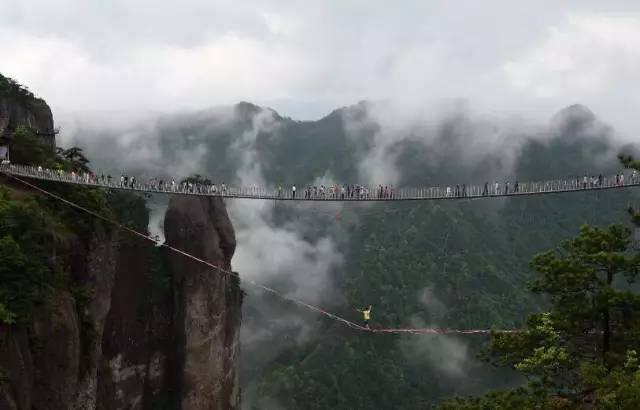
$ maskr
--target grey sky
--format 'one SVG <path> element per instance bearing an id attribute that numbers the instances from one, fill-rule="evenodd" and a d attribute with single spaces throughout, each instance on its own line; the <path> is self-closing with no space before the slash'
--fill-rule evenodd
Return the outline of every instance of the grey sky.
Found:
<path id="1" fill-rule="evenodd" d="M 489 113 L 510 113 L 545 118 L 569 103 L 582 102 L 630 138 L 639 126 L 635 110 L 640 104 L 640 6 L 637 2 L 553 1 L 405 1 L 272 1 L 188 0 L 170 3 L 153 0 L 0 0 L 0 71 L 21 81 L 48 100 L 58 118 L 84 111 L 149 111 L 168 112 L 203 108 L 246 100 L 269 106 L 297 119 L 318 118 L 335 108 L 365 99 L 387 99 L 411 107 L 433 107 L 444 101 L 466 99 L 474 109 Z"/>

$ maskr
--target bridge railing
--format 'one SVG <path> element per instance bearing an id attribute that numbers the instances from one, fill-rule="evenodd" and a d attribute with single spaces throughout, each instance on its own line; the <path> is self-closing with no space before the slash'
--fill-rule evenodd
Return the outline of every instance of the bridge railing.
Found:
<path id="1" fill-rule="evenodd" d="M 328 201 L 371 201 L 469 198 L 513 196 L 575 191 L 615 188 L 640 184 L 640 176 L 633 172 L 622 173 L 614 176 L 576 177 L 543 181 L 534 181 L 507 183 L 486 183 L 478 185 L 457 184 L 448 186 L 385 188 L 380 185 L 376 187 L 361 185 L 318 187 L 305 187 L 300 190 L 251 186 L 238 187 L 212 184 L 208 185 L 184 182 L 178 183 L 161 181 L 155 178 L 142 182 L 132 178 L 119 177 L 118 179 L 87 173 L 66 172 L 39 167 L 13 164 L 1 164 L 0 171 L 25 177 L 106 188 L 121 189 L 153 193 L 169 193 L 240 198 Z"/>

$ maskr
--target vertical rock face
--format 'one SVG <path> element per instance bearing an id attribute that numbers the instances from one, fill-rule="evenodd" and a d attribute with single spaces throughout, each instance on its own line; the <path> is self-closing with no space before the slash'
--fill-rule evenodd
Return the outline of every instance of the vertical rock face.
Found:
<path id="1" fill-rule="evenodd" d="M 113 270 L 111 262 L 114 258 L 112 241 L 104 237 L 95 237 L 86 249 L 79 251 L 72 264 L 81 281 L 94 292 L 93 301 L 83 314 L 92 319 L 92 327 L 97 335 L 95 342 L 84 346 L 84 354 L 82 344 L 89 334 L 82 334 L 76 301 L 68 291 L 59 291 L 53 294 L 48 302 L 34 318 L 30 330 L 6 328 L 0 332 L 0 364 L 10 373 L 10 384 L 3 389 L 0 398 L 0 409 L 32 410 L 37 409 L 59 410 L 95 408 L 97 383 L 95 367 L 101 352 L 100 336 L 102 332 L 106 310 L 105 300 L 110 298 Z"/>
<path id="2" fill-rule="evenodd" d="M 139 409 L 237 409 L 240 402 L 238 366 L 242 294 L 237 277 L 230 277 L 179 255 L 156 248 L 147 241 L 129 236 L 95 232 L 84 235 L 65 250 L 65 267 L 74 286 L 54 290 L 46 305 L 28 323 L 15 326 L 0 325 L 0 410 Z M 221 199 L 173 197 L 165 219 L 167 243 L 228 270 L 236 245 L 234 232 Z M 8 135 L 18 126 L 25 125 L 37 132 L 53 148 L 55 143 L 51 110 L 45 101 L 25 92 L 0 94 L 0 137 Z M 135 218 L 139 231 L 148 225 L 147 209 L 141 199 Z"/>
<path id="3" fill-rule="evenodd" d="M 98 377 L 97 366 L 102 356 L 102 339 L 106 317 L 111 305 L 111 295 L 114 281 L 116 253 L 112 242 L 103 238 L 94 237 L 91 242 L 90 251 L 86 261 L 86 265 L 80 273 L 80 281 L 94 292 L 89 308 L 89 312 L 80 312 L 80 314 L 88 313 L 92 319 L 95 332 L 95 343 L 88 347 L 83 358 L 84 362 L 82 368 L 86 369 L 80 375 L 80 379 L 77 391 L 75 409 L 82 410 L 96 409 L 96 399 L 98 388 Z"/>
<path id="4" fill-rule="evenodd" d="M 168 408 L 168 398 L 174 394 L 165 383 L 167 371 L 167 355 L 173 352 L 173 340 L 171 330 L 173 303 L 170 284 L 165 284 L 164 272 L 155 272 L 154 257 L 157 251 L 148 241 L 132 237 L 127 239 L 121 245 L 117 261 L 115 280 L 111 297 L 111 307 L 107 317 L 103 336 L 102 351 L 102 359 L 98 370 L 99 380 L 97 408 L 105 410 L 126 409 L 145 409 Z"/>
<path id="5" fill-rule="evenodd" d="M 52 297 L 48 307 L 34 321 L 33 334 L 29 335 L 23 330 L 16 330 L 3 326 L 0 330 L 0 362 L 12 373 L 10 388 L 2 389 L 0 396 L 0 409 L 40 409 L 63 410 L 70 408 L 76 394 L 80 354 L 79 337 L 79 329 L 74 300 L 68 293 L 64 292 Z M 30 347 L 35 342 L 40 347 L 35 350 Z"/>
<path id="6" fill-rule="evenodd" d="M 222 273 L 197 262 L 172 253 L 168 258 L 173 273 L 174 315 L 173 323 L 175 335 L 176 353 L 173 364 L 176 373 L 173 381 L 180 398 L 180 408 L 185 410 L 226 409 L 239 408 L 240 399 L 238 365 L 239 347 L 239 331 L 241 316 L 241 294 L 237 278 Z M 234 233 L 221 199 L 176 197 L 172 197 L 165 219 L 165 232 L 167 243 L 230 271 L 230 261 L 236 246 Z"/>
<path id="7" fill-rule="evenodd" d="M 79 249 L 72 265 L 72 274 L 76 281 L 92 291 L 91 301 L 80 308 L 73 296 L 65 291 L 56 294 L 34 321 L 30 331 L 0 327 L 0 365 L 9 371 L 11 380 L 5 388 L 0 387 L 0 410 L 135 409 L 172 409 L 199 410 L 240 408 L 239 364 L 239 337 L 242 296 L 237 277 L 229 276 L 177 254 L 156 248 L 147 241 L 127 236 L 121 238 L 117 247 L 112 238 L 95 236 L 86 246 Z M 235 234 L 221 199 L 173 197 L 164 220 L 167 243 L 228 270 L 235 247 Z M 87 320 L 91 322 L 91 342 L 87 343 Z"/>
<path id="8" fill-rule="evenodd" d="M 47 103 L 41 99 L 19 99 L 7 96 L 8 97 L 0 97 L 0 136 L 4 135 L 18 126 L 25 125 L 30 127 L 39 133 L 46 134 L 41 137 L 46 140 L 47 144 L 53 148 L 55 145 L 55 138 L 53 134 L 54 124 L 51 110 Z"/>
<path id="9" fill-rule="evenodd" d="M 102 358 L 98 372 L 97 408 L 105 410 L 126 409 L 239 409 L 240 396 L 238 375 L 241 296 L 237 281 L 201 264 L 161 248 L 161 254 L 146 241 L 130 237 L 120 247 L 111 299 L 102 339 Z M 222 201 L 217 199 L 176 197 L 171 199 L 165 219 L 165 234 L 168 244 L 229 270 L 230 261 L 235 249 L 235 235 Z"/>
<path id="10" fill-rule="evenodd" d="M 76 313 L 75 301 L 67 291 L 53 297 L 47 314 L 35 321 L 34 332 L 42 347 L 33 355 L 36 371 L 34 381 L 34 390 L 32 406 L 37 409 L 56 409 L 63 410 L 69 408 L 69 403 L 72 403 L 76 395 L 80 357 L 80 331 Z"/>

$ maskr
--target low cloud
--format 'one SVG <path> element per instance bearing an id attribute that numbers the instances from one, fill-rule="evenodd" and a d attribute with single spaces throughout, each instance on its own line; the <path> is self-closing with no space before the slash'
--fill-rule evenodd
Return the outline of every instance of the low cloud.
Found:
<path id="1" fill-rule="evenodd" d="M 399 184 L 408 170 L 402 159 L 402 154 L 418 152 L 423 157 L 420 166 L 438 171 L 450 179 L 436 183 L 477 182 L 481 181 L 451 181 L 454 176 L 467 174 L 475 168 L 482 168 L 485 173 L 507 178 L 511 173 L 519 151 L 528 138 L 545 139 L 549 136 L 544 125 L 534 123 L 518 116 L 490 116 L 474 110 L 469 104 L 460 101 L 443 103 L 436 109 L 427 106 L 410 108 L 392 101 L 362 103 L 354 108 L 346 110 L 343 119 L 347 136 L 357 142 L 368 138 L 368 150 L 362 151 L 358 167 L 361 181 L 368 184 Z M 475 178 L 481 177 L 475 172 Z"/>
<path id="2" fill-rule="evenodd" d="M 334 288 L 332 274 L 343 265 L 343 256 L 331 235 L 306 235 L 308 227 L 304 222 L 290 218 L 286 221 L 277 222 L 274 213 L 276 204 L 268 201 L 238 200 L 227 200 L 227 207 L 236 232 L 237 247 L 232 262 L 233 267 L 245 281 L 244 287 L 248 294 L 244 307 L 244 318 L 241 330 L 241 341 L 243 348 L 243 408 L 251 408 L 257 399 L 257 385 L 261 370 L 270 364 L 282 352 L 298 345 L 307 343 L 317 336 L 315 322 L 317 315 L 289 302 L 251 286 L 247 281 L 253 281 L 277 289 L 282 295 L 313 304 L 322 304 L 329 300 L 333 304 L 343 299 Z M 239 159 L 239 168 L 235 174 L 241 185 L 266 187 L 266 183 L 256 150 L 256 140 L 261 133 L 278 134 L 278 125 L 271 110 L 261 110 L 252 119 L 252 126 L 234 141 L 231 147 Z M 260 407 L 270 409 L 282 408 L 274 399 L 260 397 Z M 296 205 L 278 204 L 291 216 L 297 213 Z"/>
<path id="3" fill-rule="evenodd" d="M 405 356 L 413 363 L 428 363 L 430 367 L 437 370 L 441 375 L 455 380 L 460 384 L 468 371 L 472 358 L 470 354 L 468 345 L 459 338 L 453 336 L 424 334 L 426 335 L 410 335 L 402 338 L 399 342 L 399 347 Z M 441 327 L 437 322 L 437 318 L 442 318 L 446 312 L 446 307 L 435 295 L 433 287 L 426 287 L 418 293 L 417 298 L 425 307 L 434 322 L 428 323 L 417 317 L 412 317 L 409 324 L 412 328 Z"/>
<path id="4" fill-rule="evenodd" d="M 61 146 L 80 146 L 91 160 L 95 169 L 100 172 L 106 172 L 115 174 L 126 173 L 137 176 L 141 180 L 148 177 L 173 178 L 177 180 L 201 171 L 209 153 L 203 144 L 195 144 L 190 146 L 176 145 L 169 158 L 162 149 L 163 143 L 161 133 L 167 122 L 156 114 L 132 115 L 125 119 L 113 119 L 108 114 L 83 114 L 66 119 L 64 131 L 56 143 Z"/>
<path id="5" fill-rule="evenodd" d="M 289 289 L 284 291 L 288 295 L 314 303 L 318 302 L 328 290 L 332 288 L 330 273 L 341 265 L 343 258 L 332 239 L 325 236 L 311 243 L 302 238 L 295 224 L 289 224 L 285 227 L 275 226 L 271 220 L 273 204 L 267 202 L 247 201 L 236 201 L 229 205 L 229 212 L 235 227 L 238 246 L 232 265 L 246 278 L 265 283 L 274 282 L 284 282 Z"/>
<path id="6" fill-rule="evenodd" d="M 539 120 L 576 101 L 592 107 L 632 138 L 638 123 L 633 108 L 638 106 L 637 88 L 640 53 L 638 42 L 640 14 L 637 3 L 627 0 L 612 5 L 594 1 L 534 2 L 524 5 L 502 0 L 481 7 L 475 2 L 464 0 L 455 4 L 408 1 L 401 7 L 385 3 L 317 3 L 247 1 L 240 5 L 221 0 L 188 0 L 185 4 L 160 6 L 148 1 L 99 3 L 68 0 L 4 0 L 0 6 L 0 37 L 13 40 L 0 43 L 0 71 L 26 84 L 50 102 L 57 115 L 89 110 L 161 111 L 193 110 L 245 100 L 298 112 L 297 118 L 316 119 L 335 107 L 364 99 L 389 99 L 403 105 L 403 111 L 412 112 L 426 107 L 429 111 L 447 101 L 465 99 L 489 113 L 525 112 Z M 492 26 L 488 21 L 500 21 Z"/>
<path id="7" fill-rule="evenodd" d="M 471 358 L 468 346 L 462 341 L 452 336 L 436 335 L 404 336 L 399 343 L 399 346 L 404 355 L 413 363 L 428 363 L 430 368 L 435 369 L 440 374 L 451 379 L 455 379 L 457 383 L 462 383 L 464 378 L 467 373 Z M 419 321 L 414 321 L 411 326 L 424 327 L 425 324 Z"/>

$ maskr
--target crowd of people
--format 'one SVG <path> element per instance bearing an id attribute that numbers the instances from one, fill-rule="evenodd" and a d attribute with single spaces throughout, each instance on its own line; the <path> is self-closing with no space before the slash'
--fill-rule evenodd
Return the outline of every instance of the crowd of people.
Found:
<path id="1" fill-rule="evenodd" d="M 578 176 L 571 178 L 541 182 L 527 183 L 527 192 L 531 192 L 529 184 L 534 184 L 534 191 L 573 190 L 625 185 L 625 173 L 617 173 L 612 179 L 608 179 L 601 174 L 597 176 L 589 176 L 585 174 L 582 178 Z M 497 181 L 491 186 L 487 181 L 483 185 L 482 196 L 493 195 L 501 195 L 516 194 L 521 192 L 521 185 L 516 180 L 512 188 L 508 180 L 502 185 Z M 629 179 L 631 184 L 636 184 L 640 182 L 636 170 L 632 170 Z M 462 185 L 462 192 L 457 184 L 454 196 L 465 196 L 466 186 Z M 446 193 L 450 192 L 449 186 Z"/>
<path id="2" fill-rule="evenodd" d="M 43 176 L 50 179 L 108 187 L 149 191 L 199 194 L 208 195 L 293 199 L 316 200 L 357 200 L 468 197 L 513 195 L 525 193 L 590 189 L 640 183 L 637 172 L 633 169 L 629 174 L 620 173 L 610 177 L 588 175 L 571 177 L 563 179 L 540 182 L 529 182 L 521 183 L 516 180 L 512 185 L 508 180 L 501 184 L 497 180 L 493 183 L 486 182 L 480 186 L 467 186 L 467 184 L 457 184 L 453 186 L 441 186 L 426 188 L 411 188 L 398 190 L 392 185 L 379 185 L 374 187 L 358 184 L 307 185 L 303 190 L 301 197 L 297 195 L 296 185 L 286 188 L 280 185 L 274 190 L 254 186 L 237 188 L 227 186 L 223 181 L 220 185 L 201 179 L 187 179 L 177 183 L 175 179 L 160 179 L 155 177 L 142 181 L 133 176 L 123 174 L 114 178 L 109 174 L 96 174 L 91 172 L 54 170 L 38 167 L 19 166 L 6 164 L 1 166 L 16 169 L 33 176 Z"/>
<path id="3" fill-rule="evenodd" d="M 304 199 L 310 200 L 313 199 L 338 199 L 342 200 L 351 199 L 370 199 L 374 198 L 381 199 L 393 199 L 395 194 L 394 185 L 380 185 L 374 190 L 366 186 L 357 184 L 348 185 L 346 184 L 342 185 L 334 184 L 326 186 L 322 184 L 319 186 L 307 186 L 304 190 Z M 282 186 L 278 187 L 278 196 L 281 197 L 283 193 Z M 296 190 L 295 185 L 291 188 L 294 199 Z"/>

